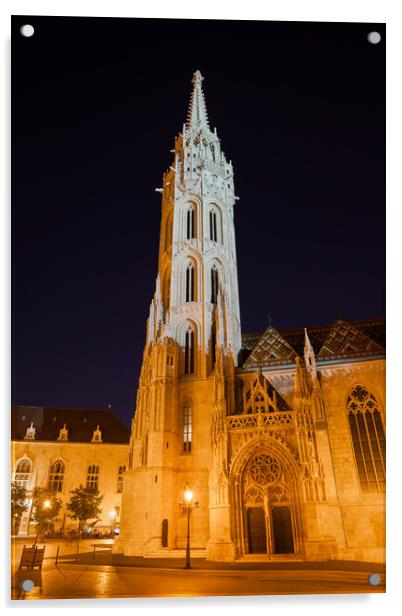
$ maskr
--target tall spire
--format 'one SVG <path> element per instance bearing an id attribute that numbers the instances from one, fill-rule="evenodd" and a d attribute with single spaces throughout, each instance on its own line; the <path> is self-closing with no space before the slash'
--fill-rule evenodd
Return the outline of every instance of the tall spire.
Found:
<path id="1" fill-rule="evenodd" d="M 193 75 L 192 81 L 193 85 L 193 90 L 191 96 L 187 120 L 187 128 L 206 128 L 209 130 L 209 124 L 204 94 L 202 88 L 202 82 L 204 78 L 198 69 Z"/>

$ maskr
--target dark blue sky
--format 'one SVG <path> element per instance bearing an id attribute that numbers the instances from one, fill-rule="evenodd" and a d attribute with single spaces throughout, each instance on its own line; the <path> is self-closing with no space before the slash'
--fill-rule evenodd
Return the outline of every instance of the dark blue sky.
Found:
<path id="1" fill-rule="evenodd" d="M 300 327 L 332 323 L 336 319 L 367 319 L 385 316 L 385 25 L 87 18 L 15 17 L 12 21 L 12 325 L 13 403 L 101 408 L 109 404 L 127 424 L 132 415 L 145 337 L 145 324 L 154 289 L 158 254 L 160 195 L 154 192 L 171 161 L 170 150 L 187 114 L 193 71 L 201 69 L 211 127 L 216 126 L 225 153 L 234 164 L 236 193 L 240 198 L 235 209 L 242 331 L 264 330 L 270 313 L 274 327 Z M 35 36 L 28 40 L 19 36 L 19 25 L 29 22 L 35 26 Z M 383 42 L 370 46 L 365 36 L 373 29 L 382 32 Z"/>

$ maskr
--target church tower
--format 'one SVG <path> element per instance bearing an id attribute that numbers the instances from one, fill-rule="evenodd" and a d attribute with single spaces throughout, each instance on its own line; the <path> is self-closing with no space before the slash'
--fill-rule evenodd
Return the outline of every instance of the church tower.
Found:
<path id="1" fill-rule="evenodd" d="M 159 257 L 156 286 L 147 324 L 146 341 L 130 444 L 130 463 L 124 481 L 120 537 L 113 550 L 130 555 L 149 555 L 165 551 L 185 548 L 187 520 L 181 504 L 185 487 L 191 488 L 198 505 L 191 515 L 192 548 L 207 549 L 209 557 L 233 558 L 230 534 L 230 514 L 227 480 L 227 441 L 225 417 L 234 410 L 234 374 L 241 345 L 240 318 L 233 209 L 235 200 L 232 163 L 226 160 L 216 130 L 210 128 L 202 85 L 203 77 L 198 70 L 194 74 L 187 120 L 175 141 L 174 161 L 163 177 L 162 200 Z"/>

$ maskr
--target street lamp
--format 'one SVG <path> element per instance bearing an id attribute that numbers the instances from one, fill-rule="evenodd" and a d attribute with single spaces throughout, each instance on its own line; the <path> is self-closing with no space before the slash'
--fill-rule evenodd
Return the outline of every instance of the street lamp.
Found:
<path id="1" fill-rule="evenodd" d="M 112 538 L 114 539 L 115 526 L 116 514 L 116 510 L 112 510 L 109 512 L 109 516 L 111 520 L 111 528 Z"/>
<path id="2" fill-rule="evenodd" d="M 186 557 L 186 562 L 185 569 L 191 569 L 190 556 L 190 514 L 191 510 L 190 505 L 192 501 L 193 497 L 193 492 L 189 489 L 184 490 L 184 499 L 187 504 L 187 534 Z"/>

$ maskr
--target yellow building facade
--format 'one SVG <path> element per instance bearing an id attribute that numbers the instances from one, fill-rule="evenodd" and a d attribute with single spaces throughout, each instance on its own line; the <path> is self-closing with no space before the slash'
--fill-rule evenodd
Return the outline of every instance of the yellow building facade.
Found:
<path id="1" fill-rule="evenodd" d="M 28 406 L 17 406 L 12 408 L 12 480 L 17 482 L 27 490 L 28 510 L 23 516 L 17 533 L 21 536 L 35 533 L 36 525 L 32 522 L 31 511 L 32 496 L 35 488 L 43 488 L 55 493 L 62 501 L 62 507 L 52 530 L 66 534 L 77 529 L 77 521 L 70 518 L 66 506 L 71 497 L 70 491 L 80 486 L 95 488 L 103 495 L 100 518 L 95 527 L 100 533 L 109 533 L 120 521 L 121 497 L 125 471 L 128 465 L 128 450 L 129 430 L 109 411 L 95 410 L 48 408 Z"/>
<path id="2" fill-rule="evenodd" d="M 385 374 L 384 325 L 383 321 L 349 322 L 338 320 L 330 326 L 282 331 L 271 326 L 255 335 L 241 333 L 234 222 L 235 197 L 232 164 L 225 159 L 216 130 L 210 129 L 202 85 L 203 76 L 195 72 L 187 121 L 176 139 L 173 164 L 163 177 L 161 222 L 158 273 L 147 326 L 146 342 L 130 441 L 128 469 L 124 479 L 120 537 L 115 543 L 113 552 L 140 556 L 181 555 L 186 544 L 187 520 L 183 491 L 190 488 L 198 505 L 191 512 L 191 542 L 194 550 L 212 560 L 259 559 L 263 558 L 315 560 L 342 559 L 382 562 L 385 558 Z"/>

